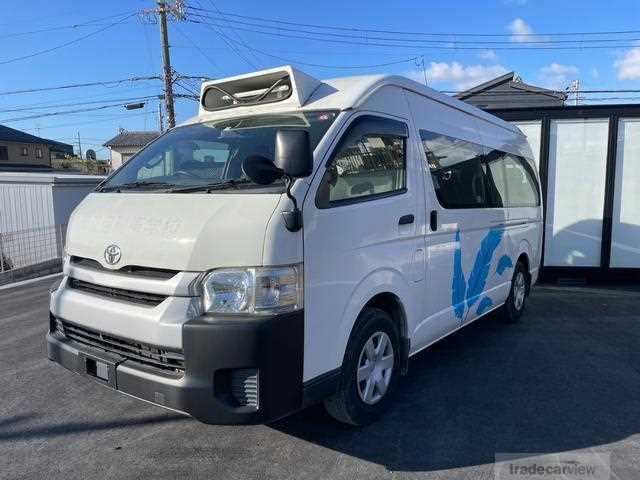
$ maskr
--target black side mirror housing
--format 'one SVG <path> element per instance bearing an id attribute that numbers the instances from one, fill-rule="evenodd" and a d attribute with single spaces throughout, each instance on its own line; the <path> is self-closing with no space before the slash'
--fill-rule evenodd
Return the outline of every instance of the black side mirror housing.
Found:
<path id="1" fill-rule="evenodd" d="M 285 175 L 293 179 L 307 177 L 311 175 L 313 171 L 313 155 L 308 131 L 299 129 L 279 129 L 276 134 L 275 156 L 274 165 L 282 170 Z"/>

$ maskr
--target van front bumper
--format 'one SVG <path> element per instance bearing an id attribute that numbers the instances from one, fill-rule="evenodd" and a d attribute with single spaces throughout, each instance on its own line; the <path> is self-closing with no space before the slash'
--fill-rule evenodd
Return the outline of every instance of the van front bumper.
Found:
<path id="1" fill-rule="evenodd" d="M 119 355 L 72 340 L 55 331 L 55 320 L 52 319 L 47 341 L 49 359 L 72 371 L 85 375 L 121 392 L 189 415 L 203 422 L 213 424 L 247 424 L 268 423 L 300 409 L 303 402 L 303 383 L 304 311 L 262 317 L 227 316 L 202 316 L 186 322 L 182 327 L 184 364 L 184 371 L 177 374 L 163 372 Z M 258 402 L 239 402 L 237 392 L 246 386 L 236 380 L 235 372 L 257 372 L 257 384 L 253 375 L 248 383 L 254 392 L 257 385 Z M 101 365 L 103 380 L 94 375 L 96 362 Z"/>

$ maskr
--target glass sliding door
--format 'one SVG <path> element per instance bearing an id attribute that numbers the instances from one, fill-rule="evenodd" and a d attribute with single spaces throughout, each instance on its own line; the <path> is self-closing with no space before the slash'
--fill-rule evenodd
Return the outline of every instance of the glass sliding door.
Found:
<path id="1" fill-rule="evenodd" d="M 620 118 L 618 126 L 614 198 L 612 221 L 612 241 L 610 266 L 621 268 L 640 268 L 640 118 Z"/>
<path id="2" fill-rule="evenodd" d="M 534 160 L 536 167 L 539 172 L 540 160 L 539 162 L 541 143 L 541 123 L 540 119 L 535 121 L 517 121 L 512 123 L 522 131 L 527 137 L 528 142 L 532 151 Z"/>
<path id="3" fill-rule="evenodd" d="M 605 119 L 586 119 L 552 120 L 550 128 L 547 204 L 546 210 L 544 266 L 579 267 L 596 267 L 600 265 L 606 170 L 606 164 L 609 121 Z"/>

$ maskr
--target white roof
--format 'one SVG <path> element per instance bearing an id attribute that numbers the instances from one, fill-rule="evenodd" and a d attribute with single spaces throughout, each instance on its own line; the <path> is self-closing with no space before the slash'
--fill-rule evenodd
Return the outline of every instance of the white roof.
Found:
<path id="1" fill-rule="evenodd" d="M 208 85 L 243 79 L 276 71 L 286 71 L 291 73 L 294 86 L 298 84 L 307 86 L 305 95 L 294 96 L 289 100 L 259 105 L 238 107 L 210 112 L 205 111 L 201 107 L 200 115 L 184 122 L 186 124 L 231 117 L 271 112 L 282 112 L 296 110 L 329 110 L 333 109 L 342 110 L 356 108 L 374 92 L 384 86 L 394 86 L 408 90 L 441 103 L 465 112 L 481 119 L 515 132 L 521 133 L 516 127 L 480 109 L 453 97 L 439 92 L 406 77 L 395 75 L 369 75 L 341 77 L 313 82 L 313 78 L 289 66 L 277 68 L 229 78 L 203 83 L 201 94 Z M 313 85 L 314 89 L 310 93 L 308 85 Z"/>

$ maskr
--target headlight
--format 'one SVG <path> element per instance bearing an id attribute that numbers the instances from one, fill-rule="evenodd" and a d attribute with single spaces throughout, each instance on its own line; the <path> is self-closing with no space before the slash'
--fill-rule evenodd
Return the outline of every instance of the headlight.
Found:
<path id="1" fill-rule="evenodd" d="M 223 313 L 270 314 L 298 310 L 303 307 L 303 276 L 301 264 L 292 266 L 241 268 L 228 268 L 215 270 L 206 275 L 203 280 L 203 307 L 206 312 Z"/>

